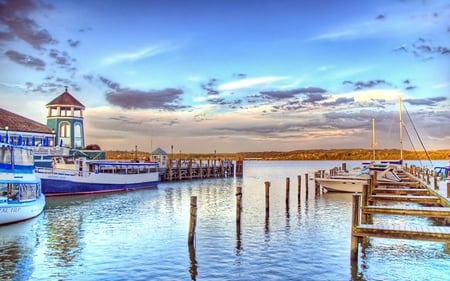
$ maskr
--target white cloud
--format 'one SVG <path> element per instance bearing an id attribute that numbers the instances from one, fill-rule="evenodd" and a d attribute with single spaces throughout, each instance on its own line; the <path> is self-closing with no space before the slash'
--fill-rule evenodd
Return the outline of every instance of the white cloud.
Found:
<path id="1" fill-rule="evenodd" d="M 134 61 L 154 56 L 177 49 L 174 45 L 166 44 L 157 44 L 137 51 L 126 53 L 121 53 L 112 55 L 103 59 L 102 62 L 103 65 L 107 65 L 116 64 L 125 61 Z"/>
<path id="2" fill-rule="evenodd" d="M 286 77 L 268 76 L 269 77 L 264 77 L 248 78 L 230 82 L 222 84 L 218 86 L 218 89 L 224 91 L 229 91 L 241 89 L 245 88 L 249 88 L 257 86 L 261 86 L 270 84 L 286 79 Z"/>

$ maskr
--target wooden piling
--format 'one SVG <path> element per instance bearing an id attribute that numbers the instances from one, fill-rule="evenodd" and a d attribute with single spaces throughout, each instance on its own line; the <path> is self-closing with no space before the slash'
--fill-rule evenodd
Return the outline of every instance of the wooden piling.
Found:
<path id="1" fill-rule="evenodd" d="M 288 208 L 289 204 L 290 187 L 290 178 L 288 177 L 286 177 L 286 198 L 285 200 L 287 208 Z"/>
<path id="2" fill-rule="evenodd" d="M 434 179 L 434 188 L 435 190 L 439 190 L 439 186 L 437 181 L 437 177 L 435 174 Z"/>
<path id="3" fill-rule="evenodd" d="M 447 198 L 450 198 L 450 182 L 447 182 Z"/>
<path id="4" fill-rule="evenodd" d="M 305 176 L 305 190 L 306 194 L 305 197 L 306 195 L 306 200 L 308 200 L 309 188 L 308 184 L 309 180 L 308 173 L 306 173 Z"/>
<path id="5" fill-rule="evenodd" d="M 242 187 L 238 186 L 236 188 L 236 222 L 240 229 L 241 213 L 241 207 L 242 191 Z"/>
<path id="6" fill-rule="evenodd" d="M 351 234 L 352 232 L 351 239 L 351 260 L 356 261 L 357 261 L 358 257 L 358 246 L 359 238 L 355 235 L 354 234 L 355 229 L 358 225 L 359 223 L 359 219 L 360 199 L 360 195 L 359 193 L 355 193 L 354 195 L 353 193 L 352 210 L 352 227 Z"/>
<path id="7" fill-rule="evenodd" d="M 362 198 L 362 203 L 361 201 L 362 208 L 366 208 L 368 205 L 369 187 L 368 183 L 363 185 Z M 363 224 L 372 223 L 372 218 L 371 220 L 370 214 L 362 214 L 361 217 L 361 223 Z"/>
<path id="8" fill-rule="evenodd" d="M 298 200 L 298 204 L 300 205 L 301 197 L 301 175 L 299 175 L 297 176 L 298 180 L 298 194 L 297 196 Z"/>
<path id="9" fill-rule="evenodd" d="M 316 197 L 320 196 L 320 185 L 318 181 L 316 179 L 315 182 L 315 195 Z M 314 178 L 316 178 L 320 177 L 320 172 L 318 171 L 317 170 L 314 174 Z"/>
<path id="10" fill-rule="evenodd" d="M 195 240 L 196 220 L 197 220 L 197 197 L 195 196 L 191 196 L 190 205 L 190 221 L 189 226 L 188 243 L 189 245 L 193 245 Z"/>
<path id="11" fill-rule="evenodd" d="M 270 190 L 270 182 L 266 181 L 265 184 L 265 206 L 266 216 L 268 215 L 269 211 L 269 205 L 270 199 L 269 201 L 270 196 L 269 192 Z"/>

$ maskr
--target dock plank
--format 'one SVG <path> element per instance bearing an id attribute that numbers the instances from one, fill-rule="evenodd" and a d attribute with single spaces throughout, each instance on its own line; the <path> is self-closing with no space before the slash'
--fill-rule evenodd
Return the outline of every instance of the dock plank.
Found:
<path id="1" fill-rule="evenodd" d="M 402 195 L 413 194 L 425 195 L 429 195 L 430 193 L 431 192 L 427 189 L 421 188 L 376 188 L 372 190 L 373 195 L 374 194 L 385 193 Z"/>
<path id="2" fill-rule="evenodd" d="M 377 201 L 384 201 L 405 202 L 413 202 L 427 204 L 438 204 L 440 203 L 440 199 L 439 197 L 430 195 L 431 196 L 419 195 L 372 195 L 368 197 L 368 201 L 372 202 Z"/>
<path id="3" fill-rule="evenodd" d="M 446 226 L 418 226 L 396 225 L 381 225 L 361 224 L 352 229 L 352 235 L 360 237 L 368 236 L 373 237 L 403 239 L 422 240 L 427 241 L 446 242 L 450 242 L 450 227 Z"/>
<path id="4" fill-rule="evenodd" d="M 362 208 L 362 212 L 366 214 L 386 214 L 405 215 L 420 216 L 433 217 L 437 217 L 450 218 L 450 208 L 444 207 L 428 207 L 406 206 L 368 206 Z"/>

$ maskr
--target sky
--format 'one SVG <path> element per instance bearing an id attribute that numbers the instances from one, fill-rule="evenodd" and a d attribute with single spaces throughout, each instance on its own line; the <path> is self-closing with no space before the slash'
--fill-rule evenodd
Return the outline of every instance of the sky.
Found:
<path id="1" fill-rule="evenodd" d="M 405 149 L 450 149 L 450 2 L 438 0 L 335 1 L 295 0 L 132 0 L 128 1 L 112 0 L 51 1 L 45 0 L 0 0 L 0 107 L 39 122 L 46 124 L 46 104 L 64 92 L 65 88 L 85 106 L 84 119 L 86 144 L 98 144 L 104 150 L 130 150 L 151 151 L 159 147 L 167 151 L 190 153 L 225 153 L 259 151 L 286 151 L 307 149 L 360 148 L 370 149 L 372 145 L 372 117 L 375 121 L 376 148 L 400 148 L 399 117 L 401 111 L 404 122 L 403 145 Z"/>

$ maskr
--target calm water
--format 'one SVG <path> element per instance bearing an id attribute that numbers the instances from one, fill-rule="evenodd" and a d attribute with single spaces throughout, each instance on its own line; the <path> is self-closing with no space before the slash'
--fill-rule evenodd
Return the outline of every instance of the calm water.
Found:
<path id="1" fill-rule="evenodd" d="M 309 180 L 310 192 L 307 199 L 304 192 L 305 174 L 313 175 L 314 170 L 339 166 L 342 162 L 282 161 L 271 162 L 251 161 L 244 164 L 244 177 L 160 184 L 158 189 L 94 196 L 82 196 L 59 198 L 48 198 L 48 204 L 43 214 L 33 220 L 0 228 L 0 280 L 397 280 L 450 280 L 450 244 L 432 242 L 371 238 L 365 247 L 360 247 L 358 264 L 350 264 L 350 253 L 351 194 L 324 194 L 316 199 L 314 195 L 314 182 Z M 198 196 L 198 216 L 195 248 L 189 248 L 187 242 L 190 196 Z M 241 230 L 238 234 L 235 219 L 235 186 L 243 186 Z M 402 223 L 406 222 L 428 225 L 437 223 L 424 218 L 413 218 L 378 216 L 380 220 Z M 270 181 L 270 216 L 265 216 L 264 181 Z M 286 177 L 290 177 L 291 184 L 289 206 L 285 201 L 285 187 Z M 297 199 L 297 175 L 302 175 L 302 191 L 300 203 Z M 352 167 L 360 163 L 348 161 L 348 166 Z M 445 160 L 434 165 L 445 165 Z"/>

